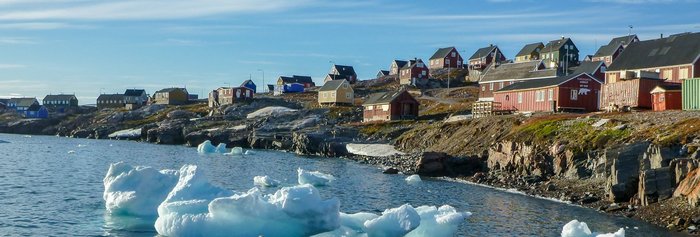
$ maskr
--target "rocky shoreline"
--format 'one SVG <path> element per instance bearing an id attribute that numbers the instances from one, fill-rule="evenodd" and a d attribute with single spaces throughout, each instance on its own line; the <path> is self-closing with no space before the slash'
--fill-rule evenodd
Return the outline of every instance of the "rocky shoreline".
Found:
<path id="1" fill-rule="evenodd" d="M 700 176 L 698 148 L 700 144 L 700 134 L 695 126 L 700 127 L 700 115 L 696 113 L 669 113 L 608 115 L 604 118 L 598 115 L 534 117 L 510 116 L 449 122 L 437 119 L 371 124 L 359 124 L 361 111 L 356 108 L 310 108 L 297 101 L 263 98 L 250 103 L 237 105 L 222 109 L 222 115 L 205 116 L 210 111 L 203 105 L 178 107 L 150 106 L 133 111 L 101 111 L 45 120 L 18 120 L 0 121 L 0 133 L 11 133 L 64 136 L 82 138 L 135 140 L 158 144 L 180 144 L 194 147 L 208 139 L 214 144 L 226 143 L 228 147 L 281 150 L 301 155 L 342 158 L 380 167 L 388 174 L 402 173 L 438 177 L 444 176 L 504 189 L 516 189 L 528 195 L 550 198 L 572 203 L 617 215 L 640 219 L 676 231 L 684 231 L 695 234 L 700 223 L 700 212 L 696 206 L 700 197 Z M 404 153 L 388 156 L 366 156 L 351 154 L 345 145 L 356 143 L 390 144 Z M 660 125 L 680 130 L 672 134 L 664 134 Z M 649 124 L 648 116 L 660 116 L 654 120 L 666 122 Z M 265 109 L 263 116 L 249 116 Z M 698 125 L 679 118 L 691 118 L 691 122 L 698 121 Z"/>

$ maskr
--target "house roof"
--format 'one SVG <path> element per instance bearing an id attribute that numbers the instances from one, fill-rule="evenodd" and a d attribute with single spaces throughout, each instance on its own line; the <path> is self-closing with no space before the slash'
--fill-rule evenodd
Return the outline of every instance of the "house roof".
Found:
<path id="1" fill-rule="evenodd" d="M 330 80 L 341 80 L 339 79 L 347 80 L 349 76 L 343 75 L 327 74 L 327 77 L 330 78 L 332 79 Z"/>
<path id="2" fill-rule="evenodd" d="M 652 93 L 664 92 L 669 91 L 681 91 L 682 89 L 682 84 L 678 83 L 662 83 L 654 88 L 651 92 Z"/>
<path id="3" fill-rule="evenodd" d="M 478 59 L 486 56 L 492 51 L 498 47 L 494 45 L 490 45 L 490 46 L 478 49 L 469 59 L 471 60 L 474 59 Z"/>
<path id="4" fill-rule="evenodd" d="M 284 76 L 280 76 L 279 78 L 283 80 L 284 83 L 313 83 L 313 81 L 311 77 L 307 76 L 303 76 L 293 75 L 292 77 Z"/>
<path id="5" fill-rule="evenodd" d="M 543 53 L 553 52 L 554 51 L 558 51 L 562 46 L 566 44 L 566 42 L 570 40 L 570 38 L 560 38 L 560 39 L 549 41 L 541 51 Z"/>
<path id="6" fill-rule="evenodd" d="M 28 107 L 34 104 L 39 102 L 35 99 L 37 98 L 12 98 L 8 101 L 15 103 L 19 107 Z"/>
<path id="7" fill-rule="evenodd" d="M 538 43 L 534 43 L 526 45 L 517 53 L 516 57 L 525 56 L 529 55 L 533 52 L 540 48 L 544 47 L 544 44 L 540 42 L 536 42 Z"/>
<path id="8" fill-rule="evenodd" d="M 524 80 L 538 78 L 556 77 L 558 74 L 556 69 L 537 70 L 542 61 L 530 61 L 528 62 L 509 63 L 505 64 L 495 65 L 489 68 L 485 73 L 480 82 L 498 81 L 507 80 Z"/>
<path id="9" fill-rule="evenodd" d="M 387 70 L 379 70 L 378 74 L 380 74 L 384 76 L 389 75 L 389 71 Z"/>
<path id="10" fill-rule="evenodd" d="M 256 84 L 251 80 L 245 80 L 245 82 L 244 80 L 240 86 L 241 87 L 245 87 L 248 83 L 252 83 L 254 85 Z"/>
<path id="11" fill-rule="evenodd" d="M 140 95 L 145 94 L 145 90 L 141 89 L 127 89 L 124 94 L 124 96 L 142 96 Z"/>
<path id="12" fill-rule="evenodd" d="M 637 38 L 637 37 L 636 33 L 635 35 L 630 35 L 622 36 L 614 38 L 610 41 L 608 45 L 629 45 L 633 40 Z"/>
<path id="13" fill-rule="evenodd" d="M 568 74 L 577 75 L 583 73 L 591 74 L 591 75 L 595 73 L 600 67 L 604 65 L 604 61 L 582 61 L 579 66 L 574 67 L 570 68 L 570 73 Z"/>
<path id="14" fill-rule="evenodd" d="M 46 101 L 50 100 L 51 101 L 68 101 L 74 99 L 78 100 L 77 99 L 75 96 L 76 95 L 68 94 L 59 94 L 55 95 L 46 95 L 43 100 Z"/>
<path id="15" fill-rule="evenodd" d="M 335 68 L 339 75 L 354 76 L 356 75 L 354 68 L 352 66 L 338 65 L 334 65 Z"/>
<path id="16" fill-rule="evenodd" d="M 179 90 L 183 91 L 183 92 L 187 93 L 187 90 L 184 88 L 165 88 L 163 89 L 162 89 L 158 91 L 155 92 L 158 93 L 168 93 L 173 92 Z"/>
<path id="17" fill-rule="evenodd" d="M 599 57 L 610 56 L 614 54 L 622 45 L 620 44 L 608 44 L 610 45 L 605 45 L 600 47 L 596 52 L 594 55 L 594 57 Z"/>
<path id="18" fill-rule="evenodd" d="M 399 69 L 404 69 L 412 67 L 416 62 L 417 59 L 411 59 L 413 60 L 409 60 Z"/>
<path id="19" fill-rule="evenodd" d="M 334 91 L 341 87 L 344 84 L 342 83 L 347 83 L 347 80 L 341 79 L 337 79 L 335 80 L 331 80 L 326 82 L 319 90 L 320 91 Z"/>
<path id="20" fill-rule="evenodd" d="M 445 48 L 441 48 L 436 51 L 430 59 L 438 59 L 445 58 L 451 52 L 456 48 L 454 47 L 447 47 Z"/>
<path id="21" fill-rule="evenodd" d="M 26 109 L 29 111 L 39 111 L 42 107 L 41 105 L 37 104 L 33 104 Z"/>
<path id="22" fill-rule="evenodd" d="M 691 64 L 700 56 L 700 33 L 688 33 L 673 35 L 667 38 L 656 39 L 636 42 L 629 45 L 608 68 L 609 71 L 614 71 L 651 68 L 676 65 Z"/>
<path id="23" fill-rule="evenodd" d="M 404 90 L 400 90 L 402 91 L 398 91 L 380 92 L 371 94 L 367 100 L 362 104 L 364 105 L 381 104 L 385 104 L 390 103 L 403 93 L 409 93 Z"/>
<path id="24" fill-rule="evenodd" d="M 100 94 L 102 95 L 98 96 L 97 100 L 124 100 L 124 94 Z"/>
<path id="25" fill-rule="evenodd" d="M 408 63 L 408 61 L 400 60 L 393 60 L 393 64 L 394 63 L 396 64 L 398 68 L 402 68 L 404 66 Z"/>
<path id="26" fill-rule="evenodd" d="M 416 59 L 414 60 L 409 60 L 409 63 L 408 63 L 403 67 L 400 69 L 407 69 L 412 68 L 418 65 L 418 63 L 423 63 L 423 67 L 427 67 L 424 62 L 420 59 Z"/>
<path id="27" fill-rule="evenodd" d="M 578 74 L 575 74 L 553 78 L 546 79 L 542 79 L 530 80 L 520 82 L 509 85 L 497 91 L 499 92 L 530 89 L 546 87 L 558 85 L 566 82 L 570 80 L 578 77 L 582 75 L 585 75 L 592 79 L 598 81 L 600 84 L 601 82 L 597 80 L 593 77 L 586 73 L 582 73 Z"/>

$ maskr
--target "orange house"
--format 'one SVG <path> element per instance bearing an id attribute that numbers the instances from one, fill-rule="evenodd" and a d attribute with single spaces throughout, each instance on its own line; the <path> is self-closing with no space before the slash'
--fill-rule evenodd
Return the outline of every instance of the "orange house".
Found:
<path id="1" fill-rule="evenodd" d="M 660 85 L 656 87 L 651 91 L 652 101 L 652 107 L 653 111 L 678 110 L 682 110 L 682 91 L 681 84 L 675 83 L 666 83 Z"/>

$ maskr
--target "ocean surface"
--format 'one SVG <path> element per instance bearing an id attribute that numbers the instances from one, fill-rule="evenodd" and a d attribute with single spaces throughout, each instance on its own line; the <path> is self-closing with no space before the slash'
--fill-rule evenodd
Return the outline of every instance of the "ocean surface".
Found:
<path id="1" fill-rule="evenodd" d="M 341 211 L 349 213 L 363 211 L 379 213 L 385 209 L 409 203 L 414 206 L 427 205 L 451 205 L 462 211 L 469 211 L 474 214 L 462 224 L 458 236 L 559 236 L 563 225 L 575 218 L 586 223 L 595 232 L 613 232 L 620 228 L 626 228 L 627 236 L 681 236 L 643 222 L 609 215 L 581 207 L 480 186 L 439 179 L 424 178 L 419 185 L 407 185 L 404 175 L 384 175 L 378 168 L 340 159 L 297 156 L 289 153 L 270 151 L 255 151 L 254 155 L 239 157 L 198 154 L 195 148 L 149 144 L 136 142 L 63 138 L 47 136 L 29 136 L 0 134 L 0 236 L 156 236 L 153 220 L 134 218 L 113 217 L 106 215 L 102 196 L 104 188 L 102 180 L 110 164 L 120 161 L 133 165 L 150 166 L 159 169 L 178 169 L 185 164 L 195 164 L 202 168 L 213 183 L 232 190 L 245 191 L 253 187 L 253 176 L 265 174 L 289 186 L 297 183 L 297 168 L 316 170 L 334 175 L 337 179 L 332 186 L 318 188 L 324 197 L 337 197 L 341 203 Z M 264 191 L 274 192 L 275 188 Z"/>

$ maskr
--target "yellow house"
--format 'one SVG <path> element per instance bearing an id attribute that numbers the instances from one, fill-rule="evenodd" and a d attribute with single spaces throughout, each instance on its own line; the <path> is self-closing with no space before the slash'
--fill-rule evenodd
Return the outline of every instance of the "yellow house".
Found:
<path id="1" fill-rule="evenodd" d="M 354 105 L 354 92 L 350 84 L 347 80 L 343 79 L 338 80 L 332 80 L 328 81 L 319 89 L 318 96 L 318 101 L 320 105 Z"/>
<path id="2" fill-rule="evenodd" d="M 188 103 L 189 94 L 185 88 L 168 88 L 157 91 L 154 95 L 155 104 L 174 105 L 183 105 Z"/>

